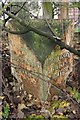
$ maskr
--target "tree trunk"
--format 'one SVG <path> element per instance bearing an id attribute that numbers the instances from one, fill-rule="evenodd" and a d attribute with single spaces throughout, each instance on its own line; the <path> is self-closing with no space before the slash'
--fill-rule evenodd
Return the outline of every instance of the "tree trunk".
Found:
<path id="1" fill-rule="evenodd" d="M 62 0 L 62 4 L 61 11 L 61 19 L 68 19 L 68 8 L 66 7 L 68 3 L 67 4 L 67 0 Z"/>
<path id="2" fill-rule="evenodd" d="M 42 2 L 43 12 L 43 17 L 41 18 L 46 19 L 52 19 L 52 10 L 53 12 L 52 7 L 52 3 L 50 2 Z"/>

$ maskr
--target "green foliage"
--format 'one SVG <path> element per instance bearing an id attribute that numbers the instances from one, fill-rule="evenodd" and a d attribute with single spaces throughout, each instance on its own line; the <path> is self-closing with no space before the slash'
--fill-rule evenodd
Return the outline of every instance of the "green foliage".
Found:
<path id="1" fill-rule="evenodd" d="M 72 98 L 75 98 L 79 103 L 80 101 L 80 92 L 79 94 L 78 90 L 76 90 L 75 86 L 73 89 L 69 88 L 70 92 L 70 95 L 74 97 Z"/>
<path id="2" fill-rule="evenodd" d="M 79 102 L 80 102 L 80 94 L 77 90 L 74 96 L 75 99 Z"/>
<path id="3" fill-rule="evenodd" d="M 66 116 L 55 115 L 50 119 L 53 120 L 68 120 L 70 119 Z"/>
<path id="4" fill-rule="evenodd" d="M 37 116 L 30 115 L 29 118 L 25 119 L 28 120 L 44 120 L 44 117 L 41 115 L 35 115 Z"/>
<path id="5" fill-rule="evenodd" d="M 54 109 L 60 108 L 64 108 L 70 105 L 69 104 L 69 103 L 64 100 L 65 101 L 58 100 L 54 100 L 56 101 L 53 101 L 51 108 Z"/>
<path id="6" fill-rule="evenodd" d="M 79 33 L 80 32 L 80 28 L 78 27 L 77 26 L 74 30 L 75 33 Z"/>
<path id="7" fill-rule="evenodd" d="M 64 100 L 64 101 L 61 102 L 59 106 L 61 108 L 65 108 L 69 106 L 69 103 L 68 102 Z"/>
<path id="8" fill-rule="evenodd" d="M 10 108 L 9 104 L 6 104 L 5 108 L 4 106 L 3 118 L 6 119 L 8 118 L 10 110 Z"/>
<path id="9" fill-rule="evenodd" d="M 55 109 L 57 109 L 59 106 L 61 102 L 61 100 L 56 100 L 58 101 L 54 101 L 53 105 L 52 103 L 52 108 Z"/>
<path id="10" fill-rule="evenodd" d="M 80 2 L 73 2 L 70 6 L 70 7 L 75 8 L 75 7 L 80 9 Z"/>

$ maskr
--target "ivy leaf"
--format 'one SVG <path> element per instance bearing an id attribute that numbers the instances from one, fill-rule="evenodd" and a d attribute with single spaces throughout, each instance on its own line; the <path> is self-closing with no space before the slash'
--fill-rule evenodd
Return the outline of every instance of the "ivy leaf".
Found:
<path id="1" fill-rule="evenodd" d="M 7 119 L 9 115 L 10 109 L 10 108 L 9 104 L 6 104 L 5 108 L 4 106 L 4 110 L 3 115 L 4 119 Z"/>

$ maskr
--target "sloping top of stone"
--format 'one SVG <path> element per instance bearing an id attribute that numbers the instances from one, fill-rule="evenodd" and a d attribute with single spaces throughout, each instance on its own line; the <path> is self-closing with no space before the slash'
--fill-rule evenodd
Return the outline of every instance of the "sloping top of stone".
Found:
<path id="1" fill-rule="evenodd" d="M 42 64 L 43 65 L 46 58 L 51 52 L 54 48 L 55 50 L 55 46 L 56 46 L 53 41 L 50 40 L 44 37 L 32 32 L 27 33 L 22 35 L 21 36 L 25 42 L 30 48 L 31 49 L 33 50 Z M 64 34 L 66 30 L 66 29 L 68 26 L 70 22 L 69 20 L 48 20 L 48 21 L 56 35 L 60 37 L 64 36 Z M 48 27 L 46 22 L 44 21 L 46 20 L 30 20 L 25 22 L 29 22 L 31 26 L 32 26 L 38 29 L 46 32 L 51 34 L 51 33 Z M 25 29 L 25 28 L 18 23 L 13 21 L 9 22 L 12 24 L 13 29 L 17 30 L 21 30 L 21 31 Z"/>
<path id="2" fill-rule="evenodd" d="M 80 22 L 78 20 L 75 25 L 74 33 L 75 32 L 76 33 L 80 32 Z"/>

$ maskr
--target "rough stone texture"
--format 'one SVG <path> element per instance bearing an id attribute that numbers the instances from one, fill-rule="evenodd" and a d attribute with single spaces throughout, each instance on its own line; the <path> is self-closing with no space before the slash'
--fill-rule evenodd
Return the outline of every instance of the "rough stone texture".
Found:
<path id="1" fill-rule="evenodd" d="M 2 36 L 0 39 L 0 95 L 2 95 Z"/>
<path id="2" fill-rule="evenodd" d="M 34 72 L 40 72 L 42 71 L 41 64 L 38 60 L 36 56 L 35 57 L 34 52 L 29 49 L 28 46 L 26 46 L 21 37 L 17 35 L 12 35 L 12 33 L 9 37 L 10 43 L 11 58 L 11 62 L 14 63 L 13 68 L 12 66 L 12 71 L 13 73 L 16 77 L 20 81 L 24 84 L 24 89 L 28 92 L 33 94 L 38 97 L 39 97 L 39 85 L 40 87 L 39 81 L 40 83 L 39 78 L 35 77 L 37 79 L 34 79 L 34 75 L 31 74 L 30 70 Z M 15 68 L 16 66 L 16 70 Z"/>
<path id="3" fill-rule="evenodd" d="M 0 96 L 2 92 L 2 44 L 0 39 Z"/>
<path id="4" fill-rule="evenodd" d="M 0 97 L 2 95 L 2 36 L 0 39 Z M 0 113 L 2 113 L 2 99 L 0 98 Z M 0 114 L 0 119 L 2 119 L 2 114 Z"/>
<path id="5" fill-rule="evenodd" d="M 22 36 L 10 34 L 9 35 L 11 59 L 11 62 L 15 64 L 12 67 L 12 72 L 16 77 L 17 79 L 23 83 L 24 88 L 27 92 L 32 94 L 37 97 L 38 97 L 43 100 L 46 100 L 48 96 L 48 91 L 52 97 L 55 92 L 54 90 L 52 91 L 50 91 L 51 87 L 52 86 L 48 83 L 50 82 L 45 82 L 44 80 L 48 81 L 49 79 L 52 85 L 53 84 L 54 84 L 58 86 L 58 87 L 65 88 L 65 81 L 67 77 L 72 70 L 73 58 L 72 54 L 69 51 L 65 50 L 60 50 L 59 46 L 56 46 L 55 49 L 52 50 L 51 54 L 48 55 L 45 61 L 42 70 L 42 66 L 40 62 L 34 52 L 26 45 L 24 41 L 21 37 Z M 72 30 L 73 32 L 73 27 L 72 22 L 67 29 L 67 31 L 65 33 L 65 39 L 67 44 L 70 45 L 72 44 L 73 37 Z M 41 73 L 42 74 L 37 74 L 37 72 Z M 51 81 L 50 79 L 51 77 Z M 49 77 L 46 77 L 47 76 Z"/>

